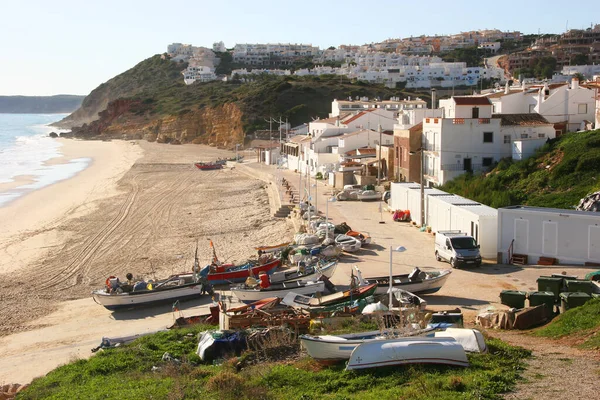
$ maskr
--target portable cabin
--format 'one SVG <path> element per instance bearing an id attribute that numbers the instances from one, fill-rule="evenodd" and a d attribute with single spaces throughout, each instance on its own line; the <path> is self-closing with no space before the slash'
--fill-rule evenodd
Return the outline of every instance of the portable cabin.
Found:
<path id="1" fill-rule="evenodd" d="M 509 260 L 508 251 L 512 244 L 512 253 L 526 255 L 529 264 L 537 264 L 540 257 L 549 257 L 557 259 L 560 264 L 573 264 L 600 263 L 600 213 L 596 212 L 521 206 L 513 206 L 498 209 L 498 258 L 507 264 Z"/>

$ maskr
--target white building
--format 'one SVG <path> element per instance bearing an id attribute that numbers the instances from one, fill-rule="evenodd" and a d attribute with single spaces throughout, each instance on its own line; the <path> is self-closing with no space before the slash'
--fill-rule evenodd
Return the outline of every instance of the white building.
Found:
<path id="1" fill-rule="evenodd" d="M 440 106 L 444 111 L 444 118 L 425 118 L 423 125 L 423 157 L 424 179 L 426 183 L 441 185 L 468 171 L 483 171 L 501 159 L 516 154 L 518 159 L 524 158 L 523 145 L 516 145 L 520 141 L 529 141 L 526 145 L 528 152 L 542 145 L 547 139 L 556 137 L 551 124 L 540 115 L 492 115 L 492 105 L 489 99 L 483 96 L 457 96 L 450 99 L 440 101 Z"/>
<path id="2" fill-rule="evenodd" d="M 337 169 L 343 158 L 344 153 L 362 147 L 373 146 L 379 143 L 379 132 L 373 129 L 381 126 L 383 144 L 393 144 L 393 138 L 391 133 L 395 120 L 393 111 L 382 109 L 372 109 L 367 111 L 324 119 L 315 120 L 309 123 L 307 135 L 298 135 L 291 138 L 289 142 L 283 145 L 283 152 L 287 157 L 287 168 L 291 170 L 297 170 L 304 173 L 308 170 L 312 177 L 318 172 L 330 172 Z"/>
<path id="3" fill-rule="evenodd" d="M 483 49 L 485 49 L 493 51 L 495 53 L 500 50 L 501 46 L 501 43 L 499 42 L 483 42 L 478 45 L 478 48 Z"/>
<path id="4" fill-rule="evenodd" d="M 354 100 L 350 98 L 346 100 L 340 100 L 334 99 L 332 103 L 332 112 L 328 115 L 331 117 L 336 117 L 340 115 L 376 109 L 383 109 L 397 113 L 398 113 L 404 110 L 421 109 L 427 109 L 427 102 L 419 98 L 413 99 L 410 98 L 404 99 L 393 97 L 388 100 L 370 99 L 366 97 L 361 97 Z"/>
<path id="5" fill-rule="evenodd" d="M 577 66 L 564 66 L 561 71 L 561 75 L 574 75 L 578 73 L 582 74 L 586 79 L 593 79 L 595 75 L 600 75 L 600 65 L 581 65 Z"/>
<path id="6" fill-rule="evenodd" d="M 556 124 L 565 124 L 567 131 L 575 131 L 580 130 L 584 121 L 594 121 L 594 111 L 595 107 L 594 90 L 588 87 L 580 86 L 577 78 L 573 78 L 570 85 L 566 83 L 558 84 L 547 84 L 531 86 L 523 85 L 519 88 L 509 88 L 508 85 L 502 90 L 484 95 L 493 103 L 493 113 L 500 114 L 537 113 L 543 116 L 550 122 Z"/>
<path id="7" fill-rule="evenodd" d="M 184 82 L 189 85 L 197 81 L 200 82 L 207 82 L 218 79 L 216 75 L 213 68 L 206 66 L 188 66 L 182 73 L 184 76 Z"/>
<path id="8" fill-rule="evenodd" d="M 498 211 L 495 209 L 466 198 L 441 191 L 434 188 L 424 188 L 424 196 L 423 200 L 425 221 L 421 222 L 421 192 L 419 183 L 391 183 L 390 207 L 394 210 L 410 210 L 411 219 L 419 226 L 425 225 L 430 227 L 434 233 L 443 230 L 459 230 L 474 237 L 480 246 L 481 255 L 485 258 L 496 258 L 497 252 L 497 219 Z M 433 245 L 431 251 L 434 252 Z"/>
<path id="9" fill-rule="evenodd" d="M 515 206 L 498 209 L 498 250 L 504 263 L 509 263 L 508 253 L 512 243 L 512 254 L 528 255 L 528 264 L 536 264 L 540 257 L 547 257 L 556 258 L 560 264 L 569 264 L 600 263 L 600 213 L 592 212 L 520 206 Z"/>
<path id="10" fill-rule="evenodd" d="M 216 52 L 226 52 L 227 50 L 225 45 L 223 41 L 219 41 L 221 42 L 217 42 L 213 43 L 213 45 L 212 50 Z"/>

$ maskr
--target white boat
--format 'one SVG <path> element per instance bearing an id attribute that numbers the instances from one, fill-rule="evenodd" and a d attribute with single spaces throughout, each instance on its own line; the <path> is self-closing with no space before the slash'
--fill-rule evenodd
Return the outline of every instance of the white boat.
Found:
<path id="1" fill-rule="evenodd" d="M 366 201 L 381 200 L 381 194 L 373 190 L 364 190 L 357 193 L 358 200 L 362 201 Z"/>
<path id="2" fill-rule="evenodd" d="M 410 274 L 392 275 L 392 287 L 402 289 L 414 294 L 430 294 L 439 291 L 446 281 L 453 270 L 445 270 L 423 271 L 416 267 Z M 377 287 L 375 294 L 383 294 L 388 292 L 389 288 L 389 276 L 369 277 L 363 277 L 358 267 L 354 266 L 357 273 L 357 277 L 360 285 L 366 285 L 376 283 Z"/>
<path id="3" fill-rule="evenodd" d="M 469 363 L 463 346 L 451 338 L 417 338 L 405 338 L 367 341 L 359 345 L 354 349 L 346 366 L 346 370 L 362 369 L 419 363 L 440 364 L 467 367 Z"/>
<path id="4" fill-rule="evenodd" d="M 361 246 L 361 242 L 360 240 L 350 236 L 342 234 L 340 234 L 335 237 L 335 242 L 337 246 L 341 247 L 342 250 L 346 252 L 354 252 L 360 250 Z"/>
<path id="5" fill-rule="evenodd" d="M 337 267 L 338 263 L 337 261 L 332 261 L 330 262 L 313 264 L 305 267 L 299 266 L 297 268 L 287 271 L 280 271 L 273 273 L 270 277 L 270 282 L 273 283 L 299 281 L 316 281 L 321 275 L 329 278 L 333 275 Z"/>
<path id="6" fill-rule="evenodd" d="M 324 281 L 312 282 L 293 281 L 291 282 L 272 283 L 269 287 L 265 288 L 256 287 L 252 288 L 245 285 L 234 286 L 230 288 L 232 292 L 240 301 L 247 303 L 256 301 L 270 297 L 278 297 L 283 298 L 290 292 L 306 295 L 312 295 L 318 292 L 323 292 L 325 288 Z"/>
<path id="7" fill-rule="evenodd" d="M 203 283 L 195 278 L 195 274 L 183 274 L 181 275 L 175 275 L 165 280 L 154 282 L 139 282 L 135 285 L 126 284 L 122 284 L 114 277 L 107 279 L 107 283 L 106 287 L 92 292 L 92 296 L 95 302 L 110 310 L 115 310 L 135 307 L 200 297 L 204 292 L 211 291 L 210 285 Z"/>
<path id="8" fill-rule="evenodd" d="M 383 340 L 395 337 L 400 334 L 392 330 L 385 332 L 377 330 L 375 331 L 363 332 L 359 333 L 338 335 L 323 335 L 319 336 L 307 335 L 300 335 L 301 344 L 312 358 L 321 363 L 333 363 L 348 360 L 353 350 L 359 345 L 368 341 Z M 411 335 L 422 335 L 430 330 L 416 330 Z M 407 338 L 410 335 L 402 334 Z"/>
<path id="9" fill-rule="evenodd" d="M 460 328 L 447 328 L 443 331 L 435 332 L 434 336 L 439 338 L 446 337 L 452 338 L 462 345 L 465 351 L 469 352 L 482 353 L 487 352 L 487 346 L 482 333 L 476 329 Z"/>

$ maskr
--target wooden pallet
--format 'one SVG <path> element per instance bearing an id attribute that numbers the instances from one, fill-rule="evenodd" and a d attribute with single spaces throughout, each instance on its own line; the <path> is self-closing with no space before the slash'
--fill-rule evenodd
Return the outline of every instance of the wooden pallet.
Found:
<path id="1" fill-rule="evenodd" d="M 519 265 L 527 265 L 528 263 L 528 257 L 527 255 L 514 253 L 512 256 L 512 264 Z"/>

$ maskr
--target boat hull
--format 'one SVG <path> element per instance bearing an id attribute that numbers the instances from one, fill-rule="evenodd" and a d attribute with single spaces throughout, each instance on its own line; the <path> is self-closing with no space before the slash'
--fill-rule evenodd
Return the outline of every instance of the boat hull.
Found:
<path id="1" fill-rule="evenodd" d="M 440 273 L 440 275 L 433 278 L 415 282 L 403 282 L 405 275 L 393 276 L 392 283 L 392 288 L 399 288 L 414 294 L 431 294 L 440 290 L 452 272 L 451 270 L 445 270 Z M 367 278 L 369 277 L 363 279 L 368 283 L 377 283 L 377 288 L 374 294 L 384 294 L 388 292 L 389 288 L 389 277 L 379 277 Z"/>
<path id="2" fill-rule="evenodd" d="M 417 363 L 440 364 L 467 367 L 469 363 L 464 348 L 451 338 L 437 338 L 406 338 L 368 341 L 361 344 L 353 350 L 345 370 L 363 369 L 399 365 L 413 364 Z"/>
<path id="3" fill-rule="evenodd" d="M 338 261 L 333 261 L 320 268 L 320 270 L 315 272 L 311 274 L 293 278 L 285 279 L 284 282 L 305 281 L 316 281 L 320 276 L 324 276 L 328 278 L 332 277 L 337 267 Z"/>
<path id="4" fill-rule="evenodd" d="M 320 281 L 309 284 L 302 284 L 299 282 L 293 282 L 281 284 L 286 287 L 278 290 L 260 289 L 231 288 L 232 293 L 241 301 L 245 303 L 253 302 L 270 297 L 277 297 L 282 298 L 290 292 L 293 292 L 305 295 L 312 295 L 318 292 L 323 292 L 325 287 L 324 282 Z"/>
<path id="5" fill-rule="evenodd" d="M 212 164 L 207 164 L 195 163 L 194 165 L 200 170 L 216 170 L 221 169 L 223 168 L 223 164 L 216 164 L 218 163 Z"/>
<path id="6" fill-rule="evenodd" d="M 273 274 L 282 261 L 278 260 L 274 260 L 262 265 L 258 265 L 243 269 L 232 271 L 228 271 L 212 273 L 208 273 L 207 278 L 211 285 L 221 285 L 235 283 L 242 283 L 251 275 L 257 277 L 262 271 L 269 275 Z"/>
<path id="7" fill-rule="evenodd" d="M 149 290 L 141 292 L 117 293 L 108 293 L 103 289 L 94 291 L 92 294 L 93 299 L 99 304 L 110 310 L 116 310 L 153 305 L 187 299 L 198 298 L 202 295 L 203 289 L 203 285 L 199 283 L 170 289 L 156 290 Z"/>

